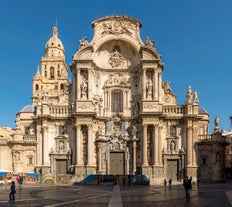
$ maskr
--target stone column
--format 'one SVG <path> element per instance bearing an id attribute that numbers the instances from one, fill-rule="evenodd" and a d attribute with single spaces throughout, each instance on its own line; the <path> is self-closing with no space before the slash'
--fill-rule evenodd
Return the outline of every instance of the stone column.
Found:
<path id="1" fill-rule="evenodd" d="M 143 158 L 142 162 L 142 166 L 148 166 L 147 155 L 147 125 L 143 125 L 143 144 L 142 142 L 143 146 L 143 154 L 142 158 Z"/>
<path id="2" fill-rule="evenodd" d="M 162 147 L 162 127 L 163 126 L 159 125 L 158 130 L 158 148 L 159 152 L 158 153 L 158 164 L 161 165 L 162 165 L 162 149 L 161 151 Z"/>
<path id="3" fill-rule="evenodd" d="M 195 139 L 198 137 L 198 131 L 196 125 L 193 129 L 192 143 L 192 150 L 193 148 L 192 153 L 192 162 L 193 166 L 197 166 L 196 161 L 196 153 L 194 148 L 194 144 L 193 143 L 194 143 L 198 140 Z"/>
<path id="4" fill-rule="evenodd" d="M 98 173 L 100 173 L 101 175 L 102 169 L 102 144 L 100 143 L 98 143 Z"/>
<path id="5" fill-rule="evenodd" d="M 142 80 L 143 96 L 143 99 L 146 99 L 146 69 L 143 69 Z"/>
<path id="6" fill-rule="evenodd" d="M 77 95 L 76 86 L 77 80 L 77 76 L 75 71 L 73 75 L 72 86 L 72 90 L 73 102 L 76 101 Z"/>
<path id="7" fill-rule="evenodd" d="M 73 153 L 72 154 L 73 158 L 72 163 L 74 166 L 77 162 L 77 159 L 76 161 L 77 158 L 77 154 L 76 156 L 77 152 L 77 148 L 76 150 L 77 142 L 76 144 L 77 140 L 76 138 L 77 136 L 77 131 L 76 126 L 75 124 L 72 128 L 73 140 L 72 144 L 73 148 Z"/>
<path id="8" fill-rule="evenodd" d="M 92 157 L 93 153 L 93 148 L 92 144 L 93 146 L 92 133 L 92 125 L 89 124 L 88 127 L 88 144 L 87 142 L 88 146 L 88 150 L 87 154 L 88 152 L 87 164 L 88 166 L 92 166 L 93 162 L 92 164 L 93 160 L 93 155 Z"/>
<path id="9" fill-rule="evenodd" d="M 158 127 L 157 123 L 154 127 L 154 131 L 153 142 L 153 153 L 154 153 L 153 157 L 154 157 L 153 161 L 153 165 L 158 165 L 158 151 L 159 153 L 158 148 L 158 143 L 159 145 L 158 138 Z"/>
<path id="10" fill-rule="evenodd" d="M 155 101 L 158 101 L 158 72 L 159 71 L 155 70 L 154 77 L 154 97 Z"/>
<path id="11" fill-rule="evenodd" d="M 136 174 L 136 140 L 133 140 L 132 146 L 133 148 L 133 174 Z"/>
<path id="12" fill-rule="evenodd" d="M 158 76 L 158 92 L 157 90 L 158 96 L 158 100 L 160 100 L 160 94 L 162 89 L 161 86 L 162 81 L 161 74 L 159 71 Z"/>
<path id="13" fill-rule="evenodd" d="M 49 154 L 48 150 L 47 146 L 48 148 L 48 138 L 47 131 L 48 127 L 46 126 L 44 126 L 42 127 L 43 131 L 43 142 L 42 151 L 43 161 L 43 165 L 48 165 L 48 154 Z"/>
<path id="14" fill-rule="evenodd" d="M 192 126 L 189 126 L 187 129 L 187 166 L 192 166 Z"/>
<path id="15" fill-rule="evenodd" d="M 77 134 L 76 139 L 76 159 L 77 163 L 75 164 L 79 165 L 82 165 L 82 154 L 81 139 L 81 125 L 76 125 L 76 136 Z"/>
<path id="16" fill-rule="evenodd" d="M 77 84 L 76 85 L 77 95 L 77 99 L 80 100 L 81 96 L 80 81 L 80 69 L 77 69 L 76 78 Z"/>
<path id="17" fill-rule="evenodd" d="M 87 94 L 87 99 L 91 99 L 92 97 L 92 77 L 90 69 L 88 69 L 88 94 L 87 92 L 88 96 Z"/>

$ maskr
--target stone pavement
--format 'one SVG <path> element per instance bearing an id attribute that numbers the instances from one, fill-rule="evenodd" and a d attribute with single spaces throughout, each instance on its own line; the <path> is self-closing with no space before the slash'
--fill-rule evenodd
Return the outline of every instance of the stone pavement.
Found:
<path id="1" fill-rule="evenodd" d="M 200 184 L 199 188 L 194 184 L 191 193 L 191 198 L 188 202 L 185 199 L 184 191 L 182 183 L 174 183 L 171 188 L 159 185 L 153 186 L 121 186 L 117 185 L 113 186 L 78 185 L 74 186 L 66 185 L 23 185 L 21 189 L 17 186 L 16 199 L 14 202 L 9 202 L 8 197 L 10 185 L 0 185 L 0 207 L 10 206 L 21 207 L 53 207 L 57 206 L 62 207 L 73 207 L 71 206 L 85 207 L 151 207 L 155 206 L 162 207 L 228 207 L 232 206 L 232 185 L 231 181 L 226 183 L 210 184 Z"/>

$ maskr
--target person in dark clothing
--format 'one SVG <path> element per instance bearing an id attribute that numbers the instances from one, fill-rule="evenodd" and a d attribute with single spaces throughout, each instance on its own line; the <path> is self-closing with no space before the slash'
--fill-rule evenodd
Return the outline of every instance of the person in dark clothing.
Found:
<path id="1" fill-rule="evenodd" d="M 166 189 L 167 182 L 166 178 L 165 180 L 164 178 L 164 185 Z"/>
<path id="2" fill-rule="evenodd" d="M 192 186 L 192 178 L 191 176 L 188 180 L 188 184 L 186 185 L 188 185 L 189 195 L 189 199 L 192 197 L 190 197 Z"/>
<path id="3" fill-rule="evenodd" d="M 18 180 L 18 182 L 20 186 L 20 189 L 23 182 L 23 177 L 21 175 Z"/>
<path id="4" fill-rule="evenodd" d="M 187 175 L 183 181 L 183 184 L 185 191 L 186 200 L 189 200 L 190 199 L 189 190 L 188 179 Z"/>
<path id="5" fill-rule="evenodd" d="M 11 184 L 9 196 L 9 200 L 15 200 L 15 192 L 16 194 L 15 186 L 15 182 L 13 181 L 12 180 Z"/>
<path id="6" fill-rule="evenodd" d="M 172 183 L 172 179 L 169 179 L 169 187 L 171 190 Z"/>

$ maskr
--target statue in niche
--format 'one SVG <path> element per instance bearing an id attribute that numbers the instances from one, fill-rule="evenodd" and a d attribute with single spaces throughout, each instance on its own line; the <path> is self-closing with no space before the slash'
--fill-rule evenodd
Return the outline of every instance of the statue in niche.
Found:
<path id="1" fill-rule="evenodd" d="M 146 86 L 147 92 L 147 98 L 152 98 L 152 82 L 151 78 L 148 78 Z"/>
<path id="2" fill-rule="evenodd" d="M 81 94 L 82 98 L 86 98 L 87 96 L 87 91 L 88 89 L 87 82 L 88 84 L 87 80 L 83 77 L 81 85 Z"/>
<path id="3" fill-rule="evenodd" d="M 176 146 L 175 148 L 175 142 L 173 141 L 171 141 L 170 145 L 170 149 L 171 151 L 175 151 Z"/>
<path id="4" fill-rule="evenodd" d="M 64 141 L 61 140 L 59 143 L 59 152 L 62 153 L 64 152 Z"/>
<path id="5" fill-rule="evenodd" d="M 20 154 L 17 150 L 15 153 L 14 151 L 14 160 L 17 165 L 20 161 Z"/>

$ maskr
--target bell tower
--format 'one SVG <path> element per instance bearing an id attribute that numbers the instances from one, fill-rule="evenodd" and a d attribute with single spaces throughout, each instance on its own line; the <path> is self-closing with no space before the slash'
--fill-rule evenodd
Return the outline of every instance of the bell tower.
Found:
<path id="1" fill-rule="evenodd" d="M 67 94 L 69 82 L 68 81 L 68 70 L 67 66 L 65 62 L 65 52 L 64 47 L 62 41 L 58 37 L 58 29 L 55 25 L 52 29 L 52 36 L 47 42 L 45 46 L 45 55 L 41 59 L 41 70 L 38 65 L 37 71 L 33 79 L 33 83 L 32 104 L 35 106 L 41 103 L 42 100 L 46 100 L 53 104 L 56 104 L 60 102 L 66 102 L 68 98 L 68 94 Z"/>

